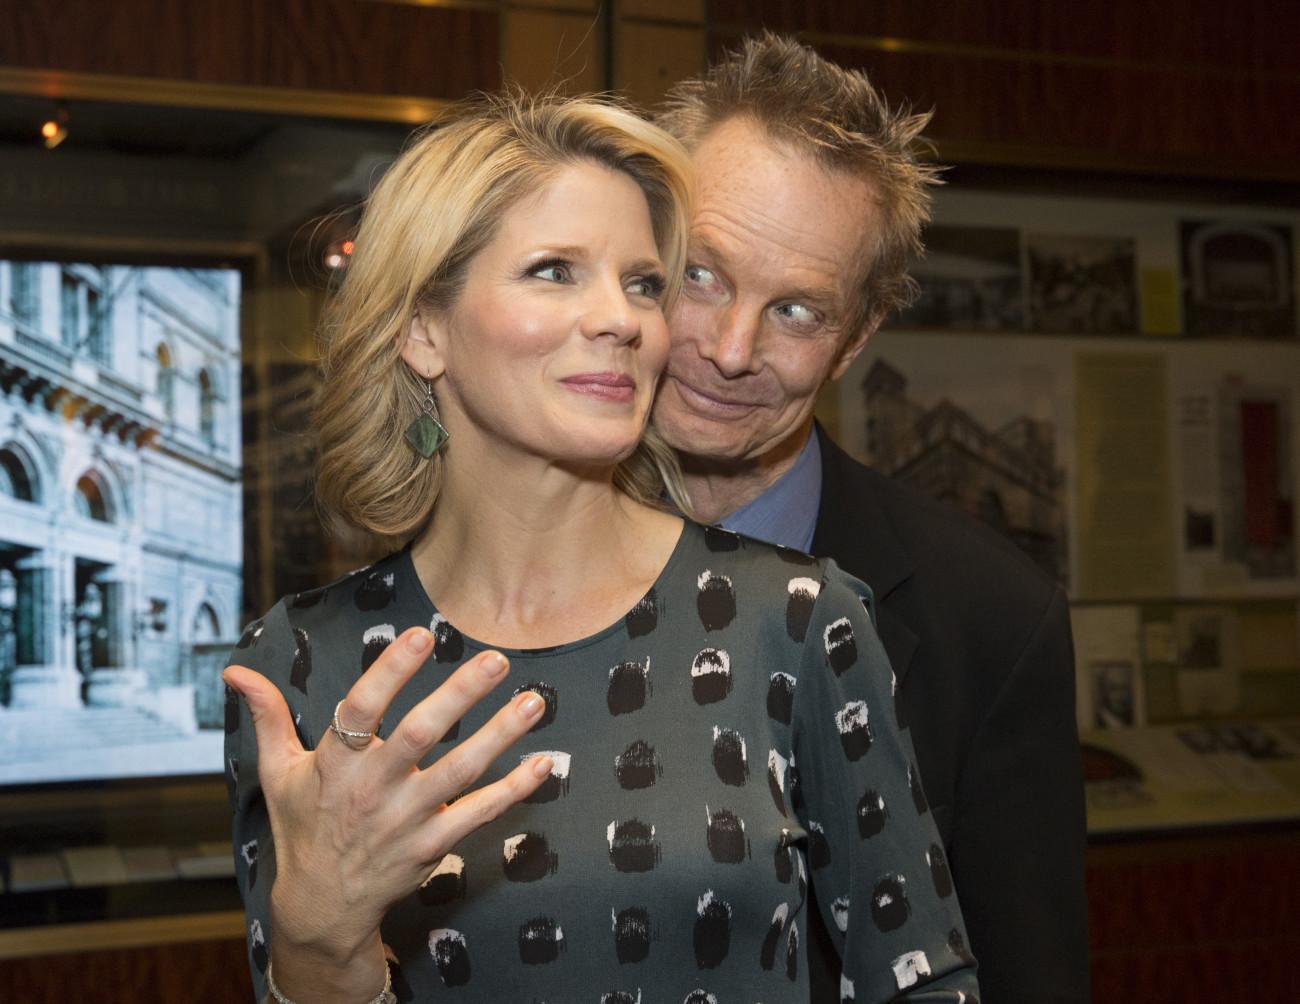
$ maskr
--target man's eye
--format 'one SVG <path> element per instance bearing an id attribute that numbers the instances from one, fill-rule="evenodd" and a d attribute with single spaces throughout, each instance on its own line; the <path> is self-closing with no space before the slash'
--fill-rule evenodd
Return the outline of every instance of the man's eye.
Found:
<path id="1" fill-rule="evenodd" d="M 709 270 L 697 265 L 687 265 L 685 269 L 685 277 L 688 282 L 695 285 L 710 285 L 714 280 L 713 274 Z"/>
<path id="2" fill-rule="evenodd" d="M 568 267 L 562 264 L 548 263 L 532 270 L 531 275 L 551 282 L 564 283 L 569 281 L 570 275 Z"/>
<path id="3" fill-rule="evenodd" d="M 776 312 L 781 316 L 789 319 L 799 324 L 805 324 L 816 323 L 818 319 L 816 312 L 801 304 L 791 303 L 782 305 L 776 308 Z"/>

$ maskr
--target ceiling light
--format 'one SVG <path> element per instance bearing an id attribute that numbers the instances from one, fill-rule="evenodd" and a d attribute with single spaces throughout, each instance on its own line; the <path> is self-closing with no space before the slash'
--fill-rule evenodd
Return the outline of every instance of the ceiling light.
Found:
<path id="1" fill-rule="evenodd" d="M 67 135 L 68 112 L 65 106 L 60 103 L 56 111 L 55 116 L 45 122 L 40 129 L 46 149 L 53 149 L 63 142 Z"/>

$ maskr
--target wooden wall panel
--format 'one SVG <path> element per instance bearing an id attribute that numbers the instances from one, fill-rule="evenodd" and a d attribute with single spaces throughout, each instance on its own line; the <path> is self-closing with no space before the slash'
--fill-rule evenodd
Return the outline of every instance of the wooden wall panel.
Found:
<path id="1" fill-rule="evenodd" d="M 1283 1001 L 1293 996 L 1295 960 L 1300 950 L 1300 831 L 1271 833 L 1237 832 L 1215 837 L 1160 839 L 1094 846 L 1089 851 L 1088 885 L 1094 1004 L 1164 1004 L 1169 1001 Z"/>
<path id="2" fill-rule="evenodd" d="M 127 1001 L 154 1002 L 193 1002 L 197 1004 L 252 1004 L 254 996 L 243 939 L 46 956 L 0 962 L 0 985 L 4 986 L 6 1000 L 31 1004 L 62 1004 L 73 1001 L 83 1004 L 120 1004 Z"/>
<path id="3" fill-rule="evenodd" d="M 495 9 L 463 9 L 355 0 L 123 0 L 63 0 L 55 5 L 37 0 L 17 0 L 0 19 L 0 66 L 189 80 L 205 83 L 379 94 L 460 97 L 470 90 L 498 86 L 498 19 Z"/>
<path id="4" fill-rule="evenodd" d="M 604 87 L 604 32 L 596 14 L 517 7 L 510 7 L 506 14 L 506 43 L 502 50 L 506 78 L 531 90 L 557 90 L 569 94 L 598 91 Z"/>
<path id="5" fill-rule="evenodd" d="M 955 2 L 859 3 L 852 0 L 716 0 L 712 8 L 711 53 L 762 27 L 796 34 L 841 64 L 865 68 L 891 99 L 937 109 L 931 133 L 950 158 L 1023 164 L 1300 180 L 1300 118 L 1292 114 L 1300 99 L 1300 73 L 1294 69 L 1294 39 L 1300 36 L 1300 4 L 1256 0 L 1230 5 L 1200 0 L 1156 0 L 1142 4 L 1050 5 L 1031 0 L 961 4 Z"/>
<path id="6" fill-rule="evenodd" d="M 763 26 L 798 34 L 841 63 L 867 68 L 891 98 L 938 109 L 932 132 L 947 159 L 956 161 L 1300 181 L 1300 73 L 1293 68 L 1295 39 L 1300 36 L 1300 5 L 1286 0 L 1247 0 L 1231 5 L 1209 0 L 1150 0 L 1146 3 L 1045 4 L 1038 0 L 924 0 L 863 3 L 859 0 L 713 0 L 706 25 L 710 53 Z M 0 67 L 62 70 L 226 85 L 450 98 L 499 85 L 502 61 L 521 70 L 555 63 L 553 39 L 519 32 L 512 53 L 502 51 L 501 4 L 472 0 L 426 5 L 404 0 L 71 0 L 53 5 L 37 0 L 12 0 L 0 24 Z M 578 64 L 582 87 L 627 84 L 649 67 L 677 69 L 681 54 L 638 53 L 635 68 L 594 44 Z M 668 11 L 696 10 L 699 0 L 682 0 Z M 640 90 L 662 90 L 657 77 Z"/>
<path id="7" fill-rule="evenodd" d="M 707 65 L 705 33 L 701 27 L 648 23 L 625 20 L 617 28 L 616 43 L 619 56 L 613 85 L 632 100 L 648 107 L 661 101 L 672 84 L 702 72 Z"/>
<path id="8" fill-rule="evenodd" d="M 819 51 L 843 65 L 862 68 L 892 101 L 936 110 L 929 134 L 940 143 L 942 156 L 955 156 L 942 148 L 950 143 L 958 158 L 1063 167 L 1105 167 L 1109 169 L 1288 179 L 1300 179 L 1300 117 L 1280 113 L 1281 106 L 1300 107 L 1300 79 L 1271 85 L 1243 76 L 1218 79 L 1137 69 L 1002 61 L 963 56 L 878 52 L 847 46 L 819 45 Z"/>
<path id="9" fill-rule="evenodd" d="M 1245 0 L 1229 5 L 1216 0 L 1149 0 L 1140 4 L 1112 0 L 1090 4 L 1044 3 L 1040 0 L 963 3 L 953 0 L 917 0 L 911 3 L 866 3 L 854 0 L 715 0 L 711 12 L 713 24 L 723 31 L 750 30 L 763 26 L 786 32 L 810 32 L 892 38 L 910 43 L 1015 50 L 1028 55 L 1067 55 L 1179 63 L 1205 69 L 1235 67 L 1251 71 L 1272 70 L 1293 73 L 1295 37 L 1300 30 L 1300 7 L 1285 0 Z"/>

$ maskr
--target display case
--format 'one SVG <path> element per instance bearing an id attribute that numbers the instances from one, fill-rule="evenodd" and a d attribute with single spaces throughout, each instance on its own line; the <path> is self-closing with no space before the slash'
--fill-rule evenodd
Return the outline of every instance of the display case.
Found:
<path id="1" fill-rule="evenodd" d="M 0 958 L 199 938 L 242 938 L 242 912 L 234 882 L 222 749 L 228 702 L 219 676 L 243 627 L 285 593 L 327 580 L 367 552 L 322 535 L 309 498 L 313 457 L 306 427 L 315 389 L 314 331 L 322 298 L 340 264 L 356 205 L 434 102 L 412 102 L 385 121 L 7 96 L 0 114 L 0 703 Z M 47 120 L 64 131 L 55 144 L 41 136 Z"/>

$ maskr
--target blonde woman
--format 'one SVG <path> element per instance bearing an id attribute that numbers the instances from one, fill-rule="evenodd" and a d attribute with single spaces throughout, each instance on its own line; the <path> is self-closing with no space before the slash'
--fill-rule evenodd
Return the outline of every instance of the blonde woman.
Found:
<path id="1" fill-rule="evenodd" d="M 808 1001 L 804 924 L 808 883 L 815 883 L 843 952 L 845 1000 L 960 1000 L 976 988 L 952 885 L 892 710 L 891 675 L 871 625 L 869 590 L 826 563 L 685 521 L 659 501 L 678 492 L 675 464 L 645 423 L 669 346 L 665 318 L 683 272 L 691 177 L 685 152 L 665 134 L 609 101 L 510 98 L 485 99 L 414 143 L 372 195 L 326 330 L 319 495 L 329 516 L 406 545 L 387 558 L 321 589 L 287 598 L 246 631 L 231 668 L 228 747 L 238 876 L 248 910 L 250 958 L 259 991 L 282 1003 L 417 1001 Z M 477 703 L 509 674 L 514 697 L 495 709 Z"/>

